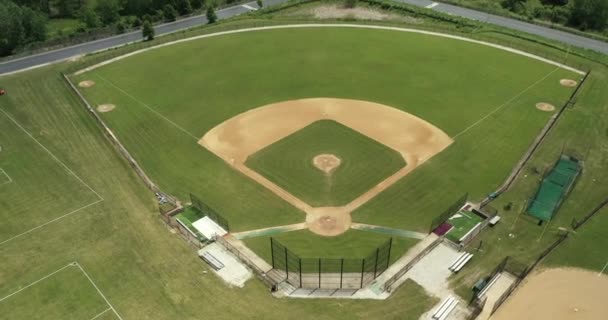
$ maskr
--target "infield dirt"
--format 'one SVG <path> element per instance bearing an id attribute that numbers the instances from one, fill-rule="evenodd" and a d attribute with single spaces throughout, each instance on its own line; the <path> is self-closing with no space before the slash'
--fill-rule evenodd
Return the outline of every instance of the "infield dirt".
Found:
<path id="1" fill-rule="evenodd" d="M 199 144 L 217 155 L 236 169 L 267 188 L 296 207 L 307 213 L 306 221 L 310 230 L 321 235 L 330 236 L 341 234 L 350 228 L 350 213 L 392 185 L 420 165 L 450 145 L 453 141 L 445 132 L 420 118 L 398 109 L 367 101 L 329 98 L 314 98 L 282 102 L 259 107 L 240 114 L 224 122 L 210 130 L 199 140 Z M 400 153 L 407 165 L 343 207 L 314 208 L 256 172 L 248 168 L 245 163 L 249 156 L 319 120 L 334 120 Z"/>
<path id="2" fill-rule="evenodd" d="M 608 303 L 606 303 L 606 292 L 608 292 L 608 276 L 584 270 L 571 268 L 565 269 L 558 268 L 546 270 L 531 276 L 497 312 L 491 319 L 496 320 L 526 319 L 535 320 L 589 320 L 606 319 L 608 312 Z"/>

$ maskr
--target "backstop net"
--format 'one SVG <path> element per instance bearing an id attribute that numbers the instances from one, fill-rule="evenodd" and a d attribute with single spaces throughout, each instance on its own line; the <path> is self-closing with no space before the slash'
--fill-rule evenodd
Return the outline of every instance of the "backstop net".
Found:
<path id="1" fill-rule="evenodd" d="M 208 217 L 216 223 L 221 227 L 228 233 L 230 231 L 228 221 L 224 218 L 218 213 L 210 207 L 208 206 L 197 197 L 190 192 L 190 200 L 191 198 L 192 207 L 201 212 L 203 215 Z"/>
<path id="2" fill-rule="evenodd" d="M 273 269 L 283 272 L 286 281 L 297 288 L 314 289 L 359 289 L 364 287 L 375 279 L 389 267 L 392 242 L 392 237 L 368 254 L 365 258 L 302 258 L 275 239 L 271 238 L 271 257 Z"/>

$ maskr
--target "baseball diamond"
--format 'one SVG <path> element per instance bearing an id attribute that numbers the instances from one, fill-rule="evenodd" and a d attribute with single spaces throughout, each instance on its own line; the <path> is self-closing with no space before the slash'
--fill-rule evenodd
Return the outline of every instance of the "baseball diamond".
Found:
<path id="1" fill-rule="evenodd" d="M 302 1 L 275 6 L 261 2 L 244 4 L 251 14 L 214 23 L 214 7 L 205 6 L 210 25 L 132 44 L 0 78 L 0 169 L 0 257 L 0 313 L 12 319 L 281 319 L 292 314 L 303 319 L 599 319 L 607 312 L 602 303 L 607 282 L 606 193 L 603 173 L 607 171 L 608 57 L 486 24 L 382 0 L 366 0 L 355 2 Z"/>

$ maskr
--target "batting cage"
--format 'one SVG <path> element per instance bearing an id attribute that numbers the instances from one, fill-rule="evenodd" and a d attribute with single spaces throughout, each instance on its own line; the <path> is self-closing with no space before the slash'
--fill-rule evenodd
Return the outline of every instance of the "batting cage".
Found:
<path id="1" fill-rule="evenodd" d="M 526 211 L 530 215 L 542 221 L 549 221 L 557 210 L 571 189 L 582 170 L 582 165 L 580 161 L 572 157 L 562 155 L 543 179 L 538 188 Z"/>

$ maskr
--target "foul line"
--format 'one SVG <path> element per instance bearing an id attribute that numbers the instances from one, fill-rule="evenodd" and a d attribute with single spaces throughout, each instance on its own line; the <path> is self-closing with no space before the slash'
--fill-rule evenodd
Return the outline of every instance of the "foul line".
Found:
<path id="1" fill-rule="evenodd" d="M 5 296 L 0 299 L 0 303 L 9 298 L 37 284 L 60 272 L 65 269 L 69 267 L 77 267 L 85 276 L 93 286 L 96 290 L 98 294 L 102 297 L 109 308 L 103 311 L 89 320 L 94 320 L 111 309 L 117 317 L 121 320 L 123 320 L 112 305 L 86 272 L 78 262 L 74 261 L 50 273 L 18 290 Z"/>
<path id="2" fill-rule="evenodd" d="M 472 129 L 491 116 L 502 109 L 537 85 L 545 80 L 555 72 L 559 70 L 559 68 L 556 68 L 550 72 L 546 75 L 529 86 L 496 108 L 485 116 L 480 119 L 454 136 L 451 138 L 454 140 L 461 135 Z"/>
<path id="3" fill-rule="evenodd" d="M 97 291 L 102 297 L 111 309 L 120 320 L 124 320 L 122 318 L 106 297 L 94 282 L 90 276 L 88 274 L 82 267 L 78 262 L 74 262 L 74 265 L 78 267 L 88 279 Z"/>
<path id="4" fill-rule="evenodd" d="M 0 186 L 2 186 L 10 183 L 13 182 L 12 178 L 8 175 L 4 169 L 0 168 L 0 172 L 2 172 L 8 179 L 9 180 L 5 182 L 0 184 Z"/>
<path id="5" fill-rule="evenodd" d="M 598 277 L 600 277 L 608 267 L 608 261 L 603 268 L 598 274 Z"/>
<path id="6" fill-rule="evenodd" d="M 148 109 L 161 118 L 165 120 L 184 133 L 191 137 L 197 141 L 201 138 L 198 138 L 188 131 L 176 123 L 166 117 L 142 101 L 138 99 L 121 88 L 114 84 L 114 83 L 98 74 L 94 74 L 96 76 L 104 81 L 128 97 L 137 102 Z"/>
<path id="7" fill-rule="evenodd" d="M 99 198 L 99 199 L 104 200 L 94 189 L 85 182 L 72 170 L 56 156 L 47 148 L 41 143 L 29 132 L 3 109 L 0 109 L 0 111 L 33 140 L 53 158 L 57 162 L 66 170 L 71 174 L 81 183 L 85 186 Z"/>
<path id="8" fill-rule="evenodd" d="M 103 199 L 99 199 L 92 203 L 86 205 L 56 218 L 42 224 L 10 238 L 1 242 L 0 241 L 0 246 L 6 243 L 16 239 L 32 232 L 38 229 L 45 227 L 45 226 L 67 217 L 87 208 L 103 201 L 105 201 Z"/>

